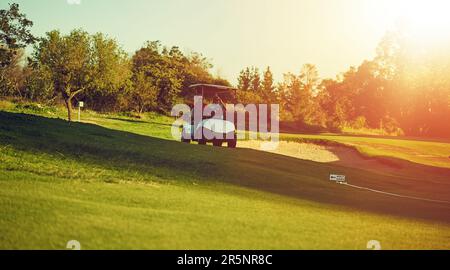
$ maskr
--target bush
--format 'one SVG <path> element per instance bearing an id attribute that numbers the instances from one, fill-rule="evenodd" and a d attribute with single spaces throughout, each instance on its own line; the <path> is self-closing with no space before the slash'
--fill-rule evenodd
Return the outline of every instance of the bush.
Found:
<path id="1" fill-rule="evenodd" d="M 56 108 L 53 106 L 48 106 L 37 103 L 18 103 L 15 107 L 15 109 L 16 111 L 25 112 L 36 114 L 49 113 L 54 113 L 56 112 Z"/>
<path id="2" fill-rule="evenodd" d="M 45 111 L 42 105 L 38 104 L 28 103 L 30 104 L 22 104 L 20 103 L 16 105 L 15 109 L 21 111 L 30 111 L 36 113 L 42 113 Z"/>

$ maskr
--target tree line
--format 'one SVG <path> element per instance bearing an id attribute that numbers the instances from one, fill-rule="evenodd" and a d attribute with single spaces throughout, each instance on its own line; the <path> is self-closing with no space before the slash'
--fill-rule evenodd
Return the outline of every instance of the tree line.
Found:
<path id="1" fill-rule="evenodd" d="M 450 138 L 450 64 L 450 43 L 440 43 L 425 49 L 417 47 L 416 42 L 404 29 L 398 29 L 386 34 L 377 47 L 374 59 L 365 61 L 357 67 L 353 67 L 333 79 L 319 79 L 317 68 L 311 64 L 305 64 L 298 74 L 285 73 L 281 82 L 275 84 L 269 67 L 261 74 L 257 68 L 249 67 L 242 70 L 238 79 L 241 99 L 248 102 L 254 101 L 280 104 L 281 120 L 296 123 L 295 127 L 302 129 L 313 127 L 321 131 L 341 131 L 346 128 L 359 129 L 377 129 L 385 134 Z"/>
<path id="2" fill-rule="evenodd" d="M 175 103 L 182 103 L 189 92 L 189 84 L 204 83 L 232 86 L 227 80 L 214 76 L 210 72 L 212 66 L 206 57 L 197 52 L 183 53 L 177 46 L 167 47 L 156 41 L 150 41 L 131 55 L 127 54 L 116 41 L 101 33 L 91 34 L 78 28 L 65 35 L 54 29 L 38 39 L 29 32 L 33 23 L 20 13 L 18 4 L 11 4 L 8 10 L 0 10 L 0 95 L 48 103 L 63 102 L 67 109 L 68 119 L 72 120 L 72 107 L 82 100 L 93 110 L 105 112 L 122 111 L 133 111 L 139 114 L 148 111 L 168 113 Z M 270 66 L 262 71 L 255 67 L 243 68 L 238 77 L 237 103 L 280 103 L 281 121 L 294 123 L 299 128 L 310 126 L 318 127 L 322 130 L 339 131 L 346 127 L 357 129 L 366 128 L 383 130 L 388 134 L 401 134 L 417 136 L 450 137 L 450 122 L 445 119 L 450 116 L 450 81 L 449 52 L 440 50 L 440 55 L 434 51 L 419 54 L 406 35 L 399 30 L 388 33 L 379 44 L 375 58 L 349 70 L 332 79 L 320 79 L 317 68 L 312 64 L 305 64 L 298 73 L 285 73 L 281 82 L 275 82 Z M 24 49 L 28 46 L 33 46 L 33 53 L 25 59 Z"/>
<path id="3" fill-rule="evenodd" d="M 117 42 L 101 33 L 92 35 L 81 29 L 76 29 L 65 35 L 56 30 L 46 33 L 44 37 L 36 38 L 29 32 L 33 24 L 20 12 L 18 4 L 11 4 L 8 10 L 0 10 L 1 29 L 0 34 L 0 95 L 49 103 L 63 101 L 67 109 L 69 122 L 72 118 L 72 107 L 80 100 L 84 101 L 91 109 L 99 111 L 135 111 L 139 113 L 147 111 L 169 112 L 172 107 L 188 90 L 188 86 L 195 83 L 230 85 L 226 80 L 212 75 L 209 71 L 212 66 L 206 57 L 197 52 L 183 53 L 177 46 L 165 47 L 158 41 L 150 41 L 130 56 L 119 46 Z M 24 48 L 29 45 L 33 45 L 33 54 L 24 60 Z"/>

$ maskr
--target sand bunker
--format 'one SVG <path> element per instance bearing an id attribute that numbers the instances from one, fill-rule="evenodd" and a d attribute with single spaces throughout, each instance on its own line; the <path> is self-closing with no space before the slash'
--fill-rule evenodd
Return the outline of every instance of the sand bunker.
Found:
<path id="1" fill-rule="evenodd" d="M 397 171 L 402 168 L 397 164 L 381 158 L 372 158 L 366 157 L 359 153 L 356 149 L 342 145 L 322 145 L 311 143 L 288 141 L 280 141 L 278 147 L 274 150 L 265 150 L 268 152 L 283 155 L 300 159 L 323 163 L 333 163 L 349 167 L 358 168 L 362 168 L 370 170 L 390 172 Z M 254 140 L 247 141 L 238 141 L 238 148 L 248 148 L 261 151 L 265 151 L 261 146 L 262 141 Z"/>
<path id="2" fill-rule="evenodd" d="M 278 154 L 297 158 L 305 160 L 309 160 L 322 163 L 335 162 L 340 160 L 338 156 L 328 146 L 323 146 L 310 143 L 304 143 L 285 141 L 280 141 L 277 149 L 268 151 L 269 152 Z M 248 148 L 258 150 L 262 150 L 261 145 L 261 141 L 253 140 L 247 141 L 239 141 L 238 146 L 240 148 Z"/>

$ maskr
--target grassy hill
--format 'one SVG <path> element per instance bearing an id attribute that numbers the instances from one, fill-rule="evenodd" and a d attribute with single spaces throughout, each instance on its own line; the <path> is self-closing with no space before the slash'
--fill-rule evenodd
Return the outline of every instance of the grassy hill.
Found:
<path id="1" fill-rule="evenodd" d="M 380 241 L 383 249 L 450 249 L 450 205 L 387 196 L 331 183 L 327 180 L 329 173 L 343 173 L 357 183 L 382 184 L 389 191 L 408 195 L 448 200 L 450 191 L 449 170 L 404 161 L 402 173 L 378 172 L 341 166 L 331 163 L 324 164 L 248 149 L 232 149 L 182 144 L 170 139 L 170 118 L 150 114 L 140 120 L 118 115 L 102 115 L 90 112 L 82 114 L 84 123 L 69 123 L 57 117 L 63 117 L 63 111 L 51 108 L 19 107 L 9 103 L 2 103 L 0 115 L 0 248 L 64 249 L 68 240 L 79 240 L 83 249 L 345 249 L 365 249 L 367 241 L 374 239 Z"/>

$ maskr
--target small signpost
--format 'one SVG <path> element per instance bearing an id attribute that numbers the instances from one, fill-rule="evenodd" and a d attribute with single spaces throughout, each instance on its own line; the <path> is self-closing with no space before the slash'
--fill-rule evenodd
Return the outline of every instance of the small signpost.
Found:
<path id="1" fill-rule="evenodd" d="M 334 181 L 338 183 L 346 183 L 346 176 L 344 175 L 330 174 L 330 178 L 329 179 L 330 181 Z"/>
<path id="2" fill-rule="evenodd" d="M 78 113 L 78 122 L 80 122 L 81 112 L 81 108 L 84 107 L 84 103 L 83 101 L 79 101 L 78 104 L 78 110 L 79 108 Z"/>

